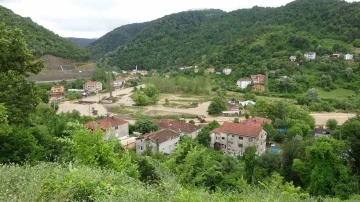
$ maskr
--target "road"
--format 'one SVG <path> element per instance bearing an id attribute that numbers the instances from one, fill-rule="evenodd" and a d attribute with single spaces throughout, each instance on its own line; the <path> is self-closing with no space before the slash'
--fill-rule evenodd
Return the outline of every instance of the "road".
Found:
<path id="1" fill-rule="evenodd" d="M 57 83 L 62 81 L 64 80 L 53 80 L 49 81 L 35 81 L 35 83 Z M 64 81 L 71 82 L 77 80 L 75 79 L 68 79 Z"/>

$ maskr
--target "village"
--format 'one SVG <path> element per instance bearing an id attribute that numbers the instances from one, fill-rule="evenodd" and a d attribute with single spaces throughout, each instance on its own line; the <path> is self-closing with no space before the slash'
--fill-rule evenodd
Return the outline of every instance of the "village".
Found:
<path id="1" fill-rule="evenodd" d="M 215 119 L 221 126 L 211 131 L 209 135 L 211 139 L 209 147 L 237 156 L 242 156 L 246 148 L 250 146 L 256 146 L 258 155 L 262 154 L 268 149 L 279 151 L 279 148 L 276 142 L 267 142 L 267 133 L 263 126 L 264 123 L 271 124 L 271 120 L 260 117 L 255 117 L 251 118 L 245 117 L 247 105 L 248 106 L 257 104 L 254 100 L 243 100 L 239 101 L 229 100 L 225 101 L 228 109 L 223 111 L 220 116 L 211 116 L 206 112 L 210 104 L 210 100 L 202 100 L 194 95 L 190 100 L 199 99 L 194 106 L 186 108 L 166 106 L 165 101 L 187 103 L 190 99 L 181 97 L 182 95 L 162 94 L 157 104 L 143 107 L 135 106 L 134 101 L 130 98 L 135 88 L 142 88 L 146 86 L 143 84 L 133 87 L 129 87 L 128 82 L 133 81 L 138 81 L 140 76 L 145 76 L 149 73 L 145 70 L 139 70 L 137 68 L 129 72 L 122 72 L 124 76 L 118 76 L 116 72 L 112 72 L 115 76 L 112 86 L 113 90 L 111 93 L 100 93 L 103 87 L 101 82 L 91 81 L 85 82 L 82 89 L 68 89 L 68 92 L 80 92 L 83 98 L 75 100 L 64 100 L 66 92 L 64 86 L 58 85 L 53 86 L 49 95 L 50 99 L 60 101 L 57 113 L 65 113 L 75 110 L 79 111 L 81 115 L 96 117 L 96 121 L 87 122 L 84 126 L 90 130 L 101 129 L 105 134 L 104 139 L 116 138 L 126 149 L 136 148 L 136 153 L 143 153 L 149 146 L 154 153 L 159 152 L 170 154 L 174 151 L 181 136 L 187 136 L 190 138 L 195 139 L 203 127 Z M 154 119 L 154 123 L 159 126 L 159 130 L 143 134 L 136 132 L 129 134 L 129 124 L 134 124 L 137 120 L 128 114 L 139 113 L 150 115 L 176 116 L 185 118 L 172 119 L 168 118 L 158 119 Z M 313 136 L 329 135 L 332 131 L 324 126 L 326 121 L 331 118 L 336 119 L 340 125 L 350 118 L 355 116 L 355 114 L 339 113 L 312 113 L 311 115 L 315 118 L 316 123 L 316 127 L 312 132 Z M 240 89 L 244 89 L 251 85 L 251 91 L 265 91 L 267 75 L 257 74 L 249 77 L 241 78 L 236 82 L 236 86 Z M 312 60 L 316 58 L 316 53 L 310 52 L 303 55 L 308 60 Z M 198 66 L 180 67 L 180 71 L 191 69 L 198 72 Z M 221 72 L 215 72 L 215 67 L 210 67 L 205 70 L 209 73 L 221 74 Z M 233 72 L 231 68 L 224 68 L 222 72 L 225 75 L 229 75 Z M 123 109 L 123 113 L 112 112 L 113 107 Z M 344 56 L 344 60 L 353 60 L 352 56 L 348 54 Z M 290 62 L 296 62 L 296 56 L 290 56 Z M 169 78 L 170 74 L 164 74 L 165 79 Z M 110 99 L 113 97 L 117 98 L 114 102 Z M 335 53 L 333 57 L 341 57 Z M 191 115 L 187 119 L 185 115 Z"/>

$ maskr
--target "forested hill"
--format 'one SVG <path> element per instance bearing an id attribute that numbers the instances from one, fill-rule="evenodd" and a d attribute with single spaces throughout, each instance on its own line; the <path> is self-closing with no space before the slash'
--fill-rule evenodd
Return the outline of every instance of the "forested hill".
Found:
<path id="1" fill-rule="evenodd" d="M 88 48 L 89 48 L 91 52 L 92 58 L 97 59 L 98 59 L 103 56 L 107 53 L 116 50 L 116 48 L 126 43 L 129 39 L 137 34 L 145 28 L 151 24 L 151 22 L 146 22 L 142 23 L 137 23 L 126 25 L 119 27 L 108 33 L 89 45 Z"/>
<path id="2" fill-rule="evenodd" d="M 136 66 L 146 69 L 198 64 L 199 65 L 214 65 L 215 67 L 227 65 L 239 66 L 241 64 L 252 64 L 257 61 L 260 66 L 264 66 L 260 62 L 274 58 L 287 58 L 291 55 L 302 53 L 306 51 L 316 51 L 319 56 L 335 51 L 344 52 L 353 52 L 352 42 L 360 37 L 359 27 L 360 19 L 360 2 L 349 3 L 341 0 L 297 0 L 284 6 L 276 8 L 268 8 L 254 7 L 250 9 L 242 9 L 227 13 L 215 10 L 191 11 L 174 14 L 156 20 L 148 27 L 135 36 L 113 53 L 109 54 L 104 58 L 108 60 L 109 65 L 127 69 Z"/>
<path id="3" fill-rule="evenodd" d="M 0 6 L 0 23 L 4 23 L 7 27 L 17 28 L 21 29 L 23 33 L 29 48 L 35 56 L 39 57 L 46 54 L 50 54 L 56 56 L 68 59 L 75 59 L 81 61 L 85 61 L 89 59 L 90 55 L 89 51 L 85 49 L 78 46 L 67 39 L 61 37 L 49 30 L 39 25 L 34 22 L 29 18 L 24 18 L 16 14 L 10 10 L 4 7 Z"/>
<path id="4" fill-rule="evenodd" d="M 93 39 L 81 38 L 71 37 L 66 38 L 71 41 L 81 47 L 85 47 L 89 45 L 91 43 L 97 40 L 98 39 Z"/>

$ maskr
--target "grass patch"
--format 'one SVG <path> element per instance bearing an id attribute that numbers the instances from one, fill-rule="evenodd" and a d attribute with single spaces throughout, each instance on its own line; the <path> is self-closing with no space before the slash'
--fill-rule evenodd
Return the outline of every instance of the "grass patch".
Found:
<path id="1" fill-rule="evenodd" d="M 139 107 L 131 107 L 128 106 L 124 107 L 109 107 L 108 110 L 109 112 L 119 114 L 134 114 L 138 112 L 142 113 L 143 111 L 143 109 Z"/>
<path id="2" fill-rule="evenodd" d="M 338 99 L 346 99 L 350 96 L 356 95 L 356 93 L 352 90 L 351 90 L 340 88 L 335 89 L 331 91 L 326 91 L 322 89 L 319 88 L 318 91 L 319 97 L 322 98 L 327 99 L 325 98 Z"/>

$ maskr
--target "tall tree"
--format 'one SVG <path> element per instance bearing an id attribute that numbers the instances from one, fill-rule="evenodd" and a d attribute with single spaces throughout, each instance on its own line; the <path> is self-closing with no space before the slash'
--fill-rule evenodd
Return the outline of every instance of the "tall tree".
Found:
<path id="1" fill-rule="evenodd" d="M 29 115 L 35 108 L 40 101 L 40 96 L 38 90 L 33 82 L 28 82 L 27 78 L 31 73 L 36 74 L 40 72 L 44 65 L 39 59 L 37 62 L 27 47 L 22 32 L 18 29 L 7 29 L 4 24 L 0 24 L 0 68 L 0 103 L 4 103 L 7 108 L 9 114 L 12 114 L 8 118 L 9 123 L 22 123 L 26 122 Z"/>
<path id="2" fill-rule="evenodd" d="M 308 189 L 311 194 L 317 196 L 337 196 L 344 199 L 348 198 L 352 191 L 350 175 L 350 168 L 348 160 L 348 154 L 349 148 L 346 142 L 337 140 L 330 138 L 321 138 L 316 141 L 314 145 L 306 148 L 306 161 L 297 161 L 294 168 L 297 172 L 302 173 L 302 178 L 306 178 L 310 181 Z"/>
<path id="3" fill-rule="evenodd" d="M 221 113 L 222 111 L 227 109 L 227 106 L 224 99 L 222 97 L 216 96 L 218 97 L 214 97 L 209 106 L 207 112 L 211 115 L 217 115 Z"/>
<path id="4" fill-rule="evenodd" d="M 246 148 L 244 153 L 245 165 L 245 175 L 246 179 L 249 184 L 252 183 L 253 179 L 254 171 L 256 164 L 256 148 L 255 146 L 251 146 Z"/>

